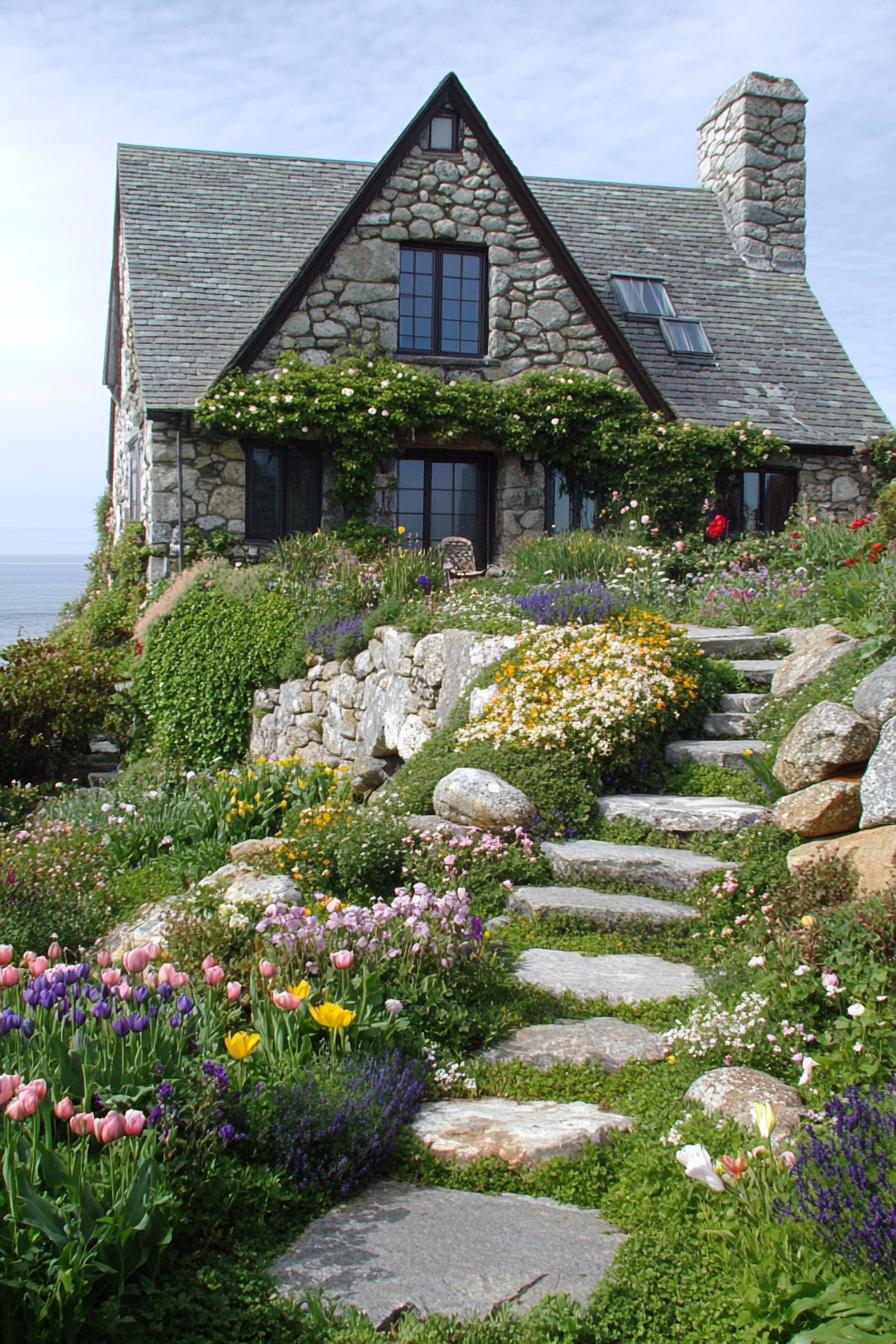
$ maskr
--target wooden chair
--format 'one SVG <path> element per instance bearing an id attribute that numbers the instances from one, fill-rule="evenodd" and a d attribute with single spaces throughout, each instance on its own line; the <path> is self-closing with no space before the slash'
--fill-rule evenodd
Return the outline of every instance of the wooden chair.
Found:
<path id="1" fill-rule="evenodd" d="M 442 539 L 441 548 L 445 573 L 449 586 L 453 580 L 484 577 L 486 569 L 477 569 L 473 544 L 468 538 L 460 536 L 450 536 Z"/>

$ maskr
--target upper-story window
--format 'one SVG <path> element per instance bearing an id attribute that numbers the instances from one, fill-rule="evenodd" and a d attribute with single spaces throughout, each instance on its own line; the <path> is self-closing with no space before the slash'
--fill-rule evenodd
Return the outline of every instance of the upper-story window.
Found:
<path id="1" fill-rule="evenodd" d="M 400 261 L 399 351 L 447 355 L 480 356 L 485 353 L 487 335 L 485 326 L 487 265 L 485 253 L 477 250 L 418 245 L 402 245 Z"/>
<path id="2" fill-rule="evenodd" d="M 701 321 L 697 319 L 687 318 L 660 318 L 660 328 L 667 345 L 672 352 L 680 354 L 711 354 L 712 350 Z"/>
<path id="3" fill-rule="evenodd" d="M 664 317 L 675 317 L 675 311 L 662 280 L 656 278 L 620 275 L 613 275 L 611 282 L 621 309 L 626 315 L 635 316 Z"/>
<path id="4" fill-rule="evenodd" d="M 459 124 L 457 115 L 452 111 L 446 109 L 432 117 L 424 134 L 423 142 L 425 146 L 434 151 L 455 152 L 459 147 Z"/>

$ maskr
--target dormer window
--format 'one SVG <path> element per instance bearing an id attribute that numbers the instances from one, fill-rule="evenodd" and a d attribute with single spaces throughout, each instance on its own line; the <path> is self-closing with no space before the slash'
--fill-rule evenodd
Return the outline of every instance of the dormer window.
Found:
<path id="1" fill-rule="evenodd" d="M 454 111 L 444 110 L 431 118 L 425 137 L 425 142 L 428 148 L 433 151 L 454 152 L 459 148 L 458 118 Z"/>
<path id="2" fill-rule="evenodd" d="M 676 318 L 662 317 L 659 324 L 668 349 L 676 354 L 695 355 L 712 355 L 712 350 L 701 321 L 693 318 Z"/>
<path id="3" fill-rule="evenodd" d="M 657 278 L 619 275 L 613 275 L 611 281 L 619 306 L 624 314 L 630 316 L 661 317 L 675 317 L 675 311 L 662 280 Z"/>

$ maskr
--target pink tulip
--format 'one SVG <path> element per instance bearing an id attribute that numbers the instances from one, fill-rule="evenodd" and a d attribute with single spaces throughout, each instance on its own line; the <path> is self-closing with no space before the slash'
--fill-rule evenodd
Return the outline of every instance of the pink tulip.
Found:
<path id="1" fill-rule="evenodd" d="M 120 983 L 122 976 L 121 972 L 118 968 L 112 967 L 101 971 L 101 980 L 103 984 L 108 987 L 116 986 Z"/>
<path id="2" fill-rule="evenodd" d="M 263 978 L 271 978 L 275 976 L 277 972 L 277 968 L 275 964 L 263 958 L 259 963 L 259 972 Z"/>
<path id="3" fill-rule="evenodd" d="M 153 961 L 159 958 L 161 954 L 161 949 L 158 943 L 154 942 L 149 942 L 145 944 L 145 949 L 150 960 Z"/>
<path id="4" fill-rule="evenodd" d="M 177 973 L 176 969 L 172 963 L 166 962 L 161 965 L 158 972 L 158 983 L 162 984 L 166 983 L 174 985 Z"/>
<path id="5" fill-rule="evenodd" d="M 105 968 L 110 966 L 112 961 L 112 955 L 110 951 L 106 949 L 100 949 L 96 954 L 95 958 L 97 965 L 101 968 Z"/>
<path id="6" fill-rule="evenodd" d="M 94 1135 L 96 1118 L 92 1112 L 82 1112 L 72 1115 L 69 1121 L 69 1125 L 72 1131 L 76 1136 Z"/>
<path id="7" fill-rule="evenodd" d="M 214 965 L 207 968 L 204 973 L 205 979 L 208 985 L 215 987 L 219 985 L 224 979 L 226 973 L 223 967 L 218 965 Z"/>
<path id="8" fill-rule="evenodd" d="M 36 977 L 42 975 L 49 967 L 49 960 L 44 956 L 35 956 L 32 960 L 29 968 L 32 976 Z"/>
<path id="9" fill-rule="evenodd" d="M 139 947 L 130 950 L 124 954 L 123 963 L 125 970 L 130 974 L 140 974 L 146 967 L 149 963 L 150 959 L 148 953 L 144 947 Z"/>
<path id="10" fill-rule="evenodd" d="M 9 965 L 13 958 L 13 946 L 8 944 L 0 944 L 0 967 L 5 967 Z"/>
<path id="11" fill-rule="evenodd" d="M 36 1114 L 40 1104 L 40 1099 L 36 1092 L 27 1087 L 20 1089 L 6 1107 L 5 1114 L 11 1121 L 20 1122 Z"/>
<path id="12" fill-rule="evenodd" d="M 143 973 L 143 981 L 146 986 L 151 989 L 156 989 L 158 985 L 158 976 L 156 972 L 148 968 Z"/>
<path id="13" fill-rule="evenodd" d="M 53 1111 L 57 1119 L 64 1121 L 70 1121 L 74 1114 L 74 1104 L 69 1097 L 64 1097 L 54 1104 Z"/>
<path id="14" fill-rule="evenodd" d="M 32 950 L 26 950 L 22 956 L 22 963 L 30 968 L 30 966 L 36 955 Z"/>
<path id="15" fill-rule="evenodd" d="M 55 939 L 49 946 L 47 952 L 48 958 L 52 961 L 57 961 L 61 959 L 63 955 L 63 950 L 61 944 Z"/>
<path id="16" fill-rule="evenodd" d="M 125 1135 L 129 1137 L 138 1137 L 142 1132 L 146 1123 L 146 1116 L 142 1111 L 134 1109 L 130 1109 L 125 1112 L 123 1120 Z"/>
<path id="17" fill-rule="evenodd" d="M 132 994 L 132 986 L 125 980 L 123 980 L 117 988 L 117 994 L 120 999 L 125 1001 L 129 1000 Z"/>
<path id="18" fill-rule="evenodd" d="M 228 981 L 226 987 L 228 1001 L 232 1002 L 239 999 L 242 991 L 242 987 L 240 982 L 232 981 Z"/>
<path id="19" fill-rule="evenodd" d="M 94 1132 L 99 1141 L 105 1144 L 115 1141 L 123 1137 L 125 1133 L 125 1124 L 124 1117 L 119 1113 L 113 1110 L 104 1117 L 95 1121 Z"/>
<path id="20" fill-rule="evenodd" d="M 39 1100 L 43 1100 L 47 1092 L 47 1082 L 42 1078 L 38 1078 L 33 1080 L 25 1085 L 25 1088 L 36 1093 Z"/>
<path id="21" fill-rule="evenodd" d="M 190 979 L 188 972 L 176 971 L 172 983 L 175 988 L 182 988 L 189 985 Z"/>
<path id="22" fill-rule="evenodd" d="M 201 969 L 205 972 L 217 965 L 217 959 L 213 954 L 208 953 L 201 963 Z"/>
<path id="23" fill-rule="evenodd" d="M 0 1077 L 0 1106 L 5 1106 L 15 1095 L 21 1084 L 21 1076 L 17 1074 L 2 1074 Z"/>
<path id="24" fill-rule="evenodd" d="M 271 992 L 271 997 L 274 1004 L 279 1008 L 285 1011 L 294 1011 L 300 1007 L 302 1000 L 297 996 L 285 990 Z"/>
<path id="25" fill-rule="evenodd" d="M 330 954 L 330 961 L 335 968 L 341 970 L 346 970 L 350 968 L 354 960 L 354 953 L 348 949 L 340 949 L 335 952 Z"/>
<path id="26" fill-rule="evenodd" d="M 20 981 L 20 973 L 18 969 L 12 966 L 5 966 L 0 969 L 0 987 L 5 988 L 12 988 L 18 985 Z"/>

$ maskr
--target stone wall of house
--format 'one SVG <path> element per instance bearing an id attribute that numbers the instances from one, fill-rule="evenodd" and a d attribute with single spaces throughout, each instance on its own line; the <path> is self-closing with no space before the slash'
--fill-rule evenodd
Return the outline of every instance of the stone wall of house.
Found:
<path id="1" fill-rule="evenodd" d="M 418 145 L 408 154 L 337 250 L 325 273 L 318 276 L 253 367 L 269 369 L 284 350 L 297 351 L 305 362 L 318 365 L 372 343 L 388 351 L 397 350 L 400 249 L 402 241 L 485 246 L 488 257 L 488 351 L 483 360 L 415 357 L 422 364 L 441 366 L 447 378 L 461 374 L 493 379 L 507 378 L 533 368 L 551 369 L 567 366 L 587 368 L 625 382 L 625 376 L 487 158 L 470 132 L 465 130 L 458 153 L 432 152 Z"/>
<path id="2" fill-rule="evenodd" d="M 698 173 L 699 183 L 718 194 L 734 247 L 747 265 L 762 270 L 805 271 L 805 96 L 793 81 L 755 73 L 740 79 L 717 100 L 699 128 Z"/>
<path id="3" fill-rule="evenodd" d="M 379 627 L 365 650 L 353 658 L 317 662 L 303 678 L 255 692 L 250 752 L 271 759 L 297 755 L 307 764 L 322 762 L 349 766 L 360 790 L 376 788 L 397 765 L 410 758 L 449 717 L 456 704 L 476 676 L 516 644 L 515 637 L 486 635 L 462 630 L 450 630 L 419 637 L 393 627 Z"/>
<path id="4" fill-rule="evenodd" d="M 112 443 L 111 515 L 114 537 L 118 538 L 126 522 L 131 519 L 132 479 L 135 475 L 134 492 L 139 502 L 139 518 L 145 518 L 148 487 L 148 458 L 151 435 L 145 412 L 137 360 L 131 292 L 127 256 L 124 246 L 120 243 L 118 255 L 118 281 L 121 330 L 120 334 L 118 383 L 119 397 L 113 408 Z"/>
<path id="5" fill-rule="evenodd" d="M 873 490 L 868 472 L 855 457 L 802 454 L 790 460 L 800 466 L 798 503 L 805 516 L 818 516 L 844 523 L 867 511 L 870 507 Z"/>

